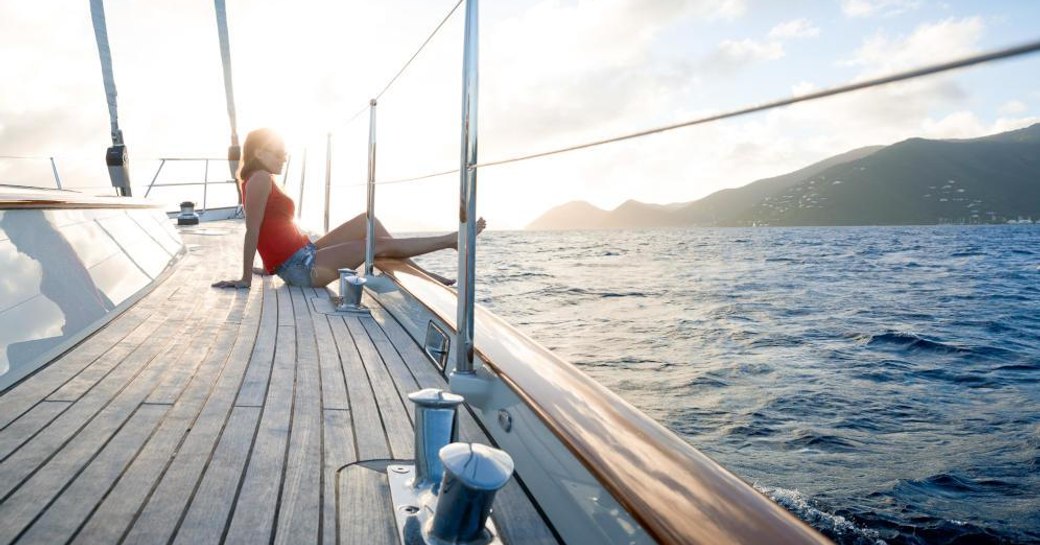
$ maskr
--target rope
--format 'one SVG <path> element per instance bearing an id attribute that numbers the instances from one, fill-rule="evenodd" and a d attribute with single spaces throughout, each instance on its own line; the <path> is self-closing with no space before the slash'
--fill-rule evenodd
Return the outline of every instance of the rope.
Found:
<path id="1" fill-rule="evenodd" d="M 1040 51 L 1040 40 L 1017 46 L 886 76 L 831 88 L 799 96 L 776 100 L 753 106 L 731 111 L 601 140 L 510 158 L 479 163 L 471 168 L 479 168 L 502 165 L 574 151 L 655 134 L 695 125 L 707 123 L 759 112 L 887 84 L 916 78 L 970 66 L 1032 53 Z M 458 169 L 406 178 L 375 182 L 379 185 L 404 183 L 457 173 Z"/>
<path id="2" fill-rule="evenodd" d="M 1040 51 L 1040 40 L 1022 45 L 969 57 L 856 83 L 839 86 L 799 96 L 776 100 L 758 105 L 655 128 L 596 141 L 510 158 L 479 163 L 474 168 L 495 166 L 559 154 L 641 137 L 695 125 L 707 123 L 773 109 L 794 104 L 847 93 L 854 91 L 911 79 L 970 66 L 1032 53 Z"/>
<path id="3" fill-rule="evenodd" d="M 375 97 L 376 102 L 381 98 L 419 55 L 455 12 L 464 0 L 458 0 L 453 7 L 433 30 L 410 58 L 404 64 Z M 370 105 L 366 105 L 345 121 L 343 125 L 348 125 L 369 109 Z"/>

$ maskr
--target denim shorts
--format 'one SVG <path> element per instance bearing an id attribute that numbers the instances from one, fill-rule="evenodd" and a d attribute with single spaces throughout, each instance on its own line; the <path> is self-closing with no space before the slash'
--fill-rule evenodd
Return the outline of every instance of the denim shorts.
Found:
<path id="1" fill-rule="evenodd" d="M 312 243 L 308 243 L 306 246 L 302 247 L 293 254 L 275 270 L 275 273 L 289 285 L 303 287 L 313 287 L 311 274 L 313 270 L 317 247 Z"/>

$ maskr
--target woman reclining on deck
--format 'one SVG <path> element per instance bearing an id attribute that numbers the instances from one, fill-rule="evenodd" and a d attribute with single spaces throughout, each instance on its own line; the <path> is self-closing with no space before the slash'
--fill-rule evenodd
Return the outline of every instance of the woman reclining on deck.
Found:
<path id="1" fill-rule="evenodd" d="M 366 218 L 364 214 L 355 217 L 313 242 L 299 230 L 293 220 L 295 209 L 293 201 L 274 183 L 274 175 L 281 173 L 287 158 L 284 141 L 271 129 L 257 129 L 248 134 L 243 147 L 243 159 L 238 178 L 244 203 L 246 226 L 243 248 L 243 271 L 241 279 L 217 281 L 213 286 L 223 288 L 250 288 L 253 273 L 277 274 L 289 285 L 308 287 L 325 286 L 339 277 L 338 268 L 356 269 L 365 259 Z M 406 259 L 409 263 L 444 284 L 451 285 L 453 281 L 420 268 L 408 258 L 443 249 L 457 248 L 457 233 L 431 237 L 393 238 L 380 222 L 375 221 L 375 257 Z M 258 250 L 264 265 L 263 270 L 253 269 L 252 262 Z M 477 223 L 478 234 L 485 228 L 485 222 L 482 217 Z"/>

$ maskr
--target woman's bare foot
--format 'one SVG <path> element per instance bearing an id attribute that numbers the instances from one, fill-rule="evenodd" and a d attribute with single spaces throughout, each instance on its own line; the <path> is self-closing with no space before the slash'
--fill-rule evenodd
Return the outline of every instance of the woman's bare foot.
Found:
<path id="1" fill-rule="evenodd" d="M 457 280 L 450 278 L 429 271 L 425 271 L 427 275 L 428 275 L 438 282 L 446 286 L 450 286 L 455 284 Z"/>
<path id="2" fill-rule="evenodd" d="M 476 223 L 476 235 L 480 235 L 486 227 L 486 220 L 481 216 Z M 454 237 L 451 244 L 451 248 L 458 250 L 458 233 L 456 233 L 444 236 Z"/>

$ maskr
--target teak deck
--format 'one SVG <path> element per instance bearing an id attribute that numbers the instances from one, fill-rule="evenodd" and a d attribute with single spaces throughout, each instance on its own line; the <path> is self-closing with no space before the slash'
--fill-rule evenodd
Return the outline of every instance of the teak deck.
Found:
<path id="1" fill-rule="evenodd" d="M 127 543 L 397 543 L 385 474 L 381 472 L 387 461 L 413 458 L 412 408 L 405 395 L 422 387 L 445 387 L 445 381 L 401 326 L 371 300 L 372 316 L 330 316 L 316 312 L 312 299 L 329 297 L 327 290 L 287 287 L 278 277 L 256 277 L 251 290 L 222 290 L 209 287 L 214 280 L 234 277 L 240 268 L 241 225 L 224 224 L 181 232 L 191 251 L 149 295 L 72 350 L 0 396 L 0 543 Z M 515 479 L 496 498 L 496 523 L 508 541 L 516 543 L 553 543 L 557 541 Z M 465 411 L 460 422 L 462 440 L 489 442 Z"/>

